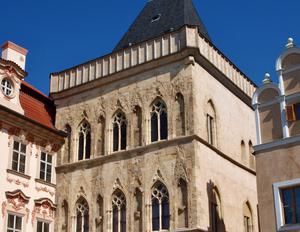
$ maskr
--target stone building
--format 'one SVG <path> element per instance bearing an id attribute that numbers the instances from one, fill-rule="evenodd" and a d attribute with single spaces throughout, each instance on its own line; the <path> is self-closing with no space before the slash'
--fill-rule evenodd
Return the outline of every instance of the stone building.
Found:
<path id="1" fill-rule="evenodd" d="M 1 153 L 0 174 L 0 184 L 1 188 L 0 197 L 1 207 L 0 230 L 10 232 L 30 232 L 34 231 L 41 232 L 45 232 L 54 231 L 54 222 L 56 207 L 55 201 L 56 185 L 55 167 L 56 163 L 56 154 L 58 150 L 64 142 L 64 134 L 55 129 L 54 124 L 55 108 L 53 102 L 46 96 L 30 85 L 24 80 L 27 75 L 25 68 L 25 63 L 27 50 L 11 42 L 6 42 L 2 47 L 2 55 L 0 59 L 0 140 Z"/>
<path id="2" fill-rule="evenodd" d="M 56 127 L 68 134 L 65 143 L 58 156 L 57 179 L 57 212 L 56 231 L 104 231 L 108 232 L 171 231 L 207 231 L 258 232 L 257 211 L 256 176 L 252 146 L 255 142 L 255 121 L 251 103 L 251 98 L 256 88 L 255 84 L 248 78 L 223 54 L 213 44 L 193 5 L 192 0 L 154 0 L 149 1 L 112 53 L 51 75 L 50 93 L 56 104 Z"/>
<path id="3" fill-rule="evenodd" d="M 300 71 L 300 49 L 295 46 L 292 39 L 289 39 L 286 49 L 277 60 L 276 67 L 279 77 L 279 84 L 272 82 L 268 73 L 264 80 L 264 84 L 256 90 L 253 99 L 253 105 L 255 110 L 257 125 L 257 135 L 258 145 L 254 147 L 255 151 L 257 170 L 257 178 L 258 198 L 260 217 L 261 232 L 286 231 L 300 231 L 300 216 L 299 212 L 300 196 L 300 171 L 299 167 L 300 163 L 299 155 L 300 147 L 300 104 L 300 83 L 299 79 Z"/>

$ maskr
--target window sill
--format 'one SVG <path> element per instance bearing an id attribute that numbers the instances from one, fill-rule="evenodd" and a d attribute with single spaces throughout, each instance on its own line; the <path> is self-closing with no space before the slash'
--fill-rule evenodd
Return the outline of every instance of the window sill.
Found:
<path id="1" fill-rule="evenodd" d="M 280 231 L 296 231 L 300 230 L 300 224 L 295 224 L 291 225 L 286 225 L 282 226 L 277 230 Z"/>
<path id="2" fill-rule="evenodd" d="M 25 174 L 11 169 L 7 169 L 7 173 L 8 173 L 24 178 L 29 180 L 32 178 L 30 176 Z"/>
<path id="3" fill-rule="evenodd" d="M 38 183 L 46 185 L 51 187 L 56 188 L 56 184 L 51 183 L 43 180 L 41 179 L 36 178 L 35 181 Z"/>

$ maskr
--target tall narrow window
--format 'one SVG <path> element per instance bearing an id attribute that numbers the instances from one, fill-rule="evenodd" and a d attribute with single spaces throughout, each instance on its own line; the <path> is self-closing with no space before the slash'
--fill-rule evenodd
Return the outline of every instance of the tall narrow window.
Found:
<path id="1" fill-rule="evenodd" d="M 177 103 L 175 112 L 176 114 L 176 135 L 179 136 L 185 135 L 185 107 L 184 98 L 182 94 L 181 93 L 177 93 L 176 96 L 176 103 Z"/>
<path id="2" fill-rule="evenodd" d="M 210 221 L 211 226 L 211 230 L 212 232 L 216 232 L 220 231 L 221 227 L 221 203 L 220 198 L 218 192 L 214 189 L 213 188 L 210 202 L 210 217 L 211 223 Z"/>
<path id="3" fill-rule="evenodd" d="M 69 163 L 71 158 L 71 148 L 72 134 L 72 130 L 70 126 L 66 124 L 65 131 L 67 135 L 66 142 L 65 146 L 66 146 L 64 157 L 64 162 L 65 162 Z"/>
<path id="4" fill-rule="evenodd" d="M 126 118 L 124 113 L 120 112 L 119 112 L 117 113 L 116 113 L 113 119 L 113 149 L 114 153 L 116 151 L 125 150 L 127 145 L 127 137 L 126 139 L 127 133 L 127 123 Z"/>
<path id="5" fill-rule="evenodd" d="M 178 194 L 179 198 L 178 218 L 178 228 L 188 228 L 188 194 L 187 185 L 186 181 L 181 178 L 180 179 L 178 183 Z"/>
<path id="6" fill-rule="evenodd" d="M 126 232 L 126 200 L 125 196 L 122 191 L 118 190 L 116 190 L 113 195 L 112 198 L 113 219 L 113 232 Z"/>
<path id="7" fill-rule="evenodd" d="M 168 137 L 168 126 L 167 109 L 165 103 L 161 100 L 157 100 L 153 103 L 151 111 L 151 142 L 153 142 L 167 139 Z"/>
<path id="8" fill-rule="evenodd" d="M 40 179 L 49 182 L 51 182 L 52 166 L 52 156 L 44 152 L 41 152 L 40 167 Z"/>
<path id="9" fill-rule="evenodd" d="M 76 232 L 89 232 L 89 208 L 88 204 L 85 199 L 81 199 L 77 202 L 76 209 Z"/>
<path id="10" fill-rule="evenodd" d="M 37 232 L 49 232 L 50 230 L 50 224 L 43 221 L 37 221 Z"/>
<path id="11" fill-rule="evenodd" d="M 211 115 L 207 114 L 207 128 L 208 142 L 209 144 L 214 145 L 214 119 Z"/>
<path id="12" fill-rule="evenodd" d="M 247 157 L 246 150 L 245 143 L 242 139 L 241 144 L 241 156 L 243 161 L 246 161 L 246 155 Z"/>
<path id="13" fill-rule="evenodd" d="M 101 195 L 98 195 L 97 200 L 97 215 L 98 217 L 96 219 L 96 226 L 98 230 L 96 231 L 103 232 L 103 218 L 104 214 L 103 209 L 103 199 Z"/>
<path id="14" fill-rule="evenodd" d="M 62 212 L 63 216 L 62 221 L 63 222 L 62 227 L 63 231 L 68 231 L 68 222 L 69 208 L 68 203 L 65 199 L 62 204 Z"/>
<path id="15" fill-rule="evenodd" d="M 134 221 L 134 231 L 137 232 L 142 232 L 143 230 L 143 195 L 140 189 L 138 188 L 136 188 L 135 195 L 135 204 Z"/>
<path id="16" fill-rule="evenodd" d="M 244 232 L 251 232 L 253 231 L 252 216 L 251 209 L 249 204 L 248 202 L 243 205 L 243 210 L 244 226 Z"/>
<path id="17" fill-rule="evenodd" d="M 152 192 L 152 231 L 156 231 L 167 230 L 169 229 L 170 218 L 169 203 L 169 194 L 167 188 L 161 183 L 159 182 L 154 185 Z"/>
<path id="18" fill-rule="evenodd" d="M 248 144 L 249 149 L 249 153 L 250 167 L 254 169 L 255 167 L 255 158 L 253 152 L 254 152 L 253 149 L 253 145 L 251 139 Z"/>
<path id="19" fill-rule="evenodd" d="M 134 139 L 135 147 L 141 146 L 142 144 L 142 111 L 140 107 L 139 106 L 135 106 L 134 111 Z"/>
<path id="20" fill-rule="evenodd" d="M 22 230 L 22 217 L 12 214 L 8 214 L 7 228 L 7 232 L 21 232 Z"/>
<path id="21" fill-rule="evenodd" d="M 20 142 L 14 141 L 13 145 L 13 149 L 12 166 L 12 170 L 14 170 L 18 172 L 25 173 L 25 169 L 26 155 L 26 145 Z"/>
<path id="22" fill-rule="evenodd" d="M 99 156 L 103 156 L 105 151 L 105 118 L 102 116 L 101 115 L 98 121 L 99 125 L 98 131 L 99 133 L 99 135 L 97 143 L 97 152 Z"/>
<path id="23" fill-rule="evenodd" d="M 79 128 L 78 149 L 78 160 L 81 160 L 90 159 L 91 151 L 91 131 L 90 126 L 88 122 L 84 121 L 80 126 Z"/>

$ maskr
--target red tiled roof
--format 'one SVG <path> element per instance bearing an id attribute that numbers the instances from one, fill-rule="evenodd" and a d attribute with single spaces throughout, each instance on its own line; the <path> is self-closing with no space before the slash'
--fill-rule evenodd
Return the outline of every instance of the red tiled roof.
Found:
<path id="1" fill-rule="evenodd" d="M 20 93 L 20 101 L 21 105 L 24 110 L 25 114 L 25 116 L 39 123 L 52 129 L 55 129 L 54 125 L 55 115 L 55 107 L 53 101 L 48 97 L 44 94 L 26 82 L 22 81 Z"/>

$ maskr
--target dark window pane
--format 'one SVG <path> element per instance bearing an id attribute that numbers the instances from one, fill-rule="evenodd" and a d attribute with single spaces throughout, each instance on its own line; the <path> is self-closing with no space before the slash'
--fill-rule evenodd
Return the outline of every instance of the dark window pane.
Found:
<path id="1" fill-rule="evenodd" d="M 49 227 L 50 227 L 48 223 L 44 223 L 44 232 L 49 232 Z"/>
<path id="2" fill-rule="evenodd" d="M 121 210 L 121 232 L 126 232 L 126 209 L 124 205 Z"/>
<path id="3" fill-rule="evenodd" d="M 14 226 L 14 215 L 8 215 L 8 226 L 9 228 L 13 228 Z"/>
<path id="4" fill-rule="evenodd" d="M 46 181 L 49 182 L 51 182 L 51 173 L 47 173 L 46 177 Z"/>
<path id="5" fill-rule="evenodd" d="M 17 229 L 21 230 L 22 228 L 22 218 L 18 216 L 16 216 L 16 224 L 15 229 Z"/>
<path id="6" fill-rule="evenodd" d="M 19 143 L 16 141 L 14 141 L 14 150 L 17 150 L 18 152 L 19 148 Z"/>
<path id="7" fill-rule="evenodd" d="M 76 228 L 76 232 L 82 232 L 82 217 L 80 213 L 78 213 L 77 216 Z"/>
<path id="8" fill-rule="evenodd" d="M 127 132 L 127 128 L 126 123 L 123 122 L 121 126 L 121 150 L 125 150 L 126 148 L 127 139 L 126 136 Z"/>
<path id="9" fill-rule="evenodd" d="M 12 164 L 12 170 L 18 171 L 18 162 L 17 161 L 13 161 Z"/>
<path id="10" fill-rule="evenodd" d="M 119 149 L 119 127 L 117 123 L 115 123 L 113 127 L 113 151 L 118 151 Z"/>
<path id="11" fill-rule="evenodd" d="M 19 170 L 18 171 L 22 173 L 25 173 L 25 164 L 21 163 L 19 165 Z"/>
<path id="12" fill-rule="evenodd" d="M 170 216 L 169 209 L 169 203 L 168 199 L 164 199 L 162 202 L 162 229 L 164 229 L 168 230 L 169 228 L 169 214 Z"/>
<path id="13" fill-rule="evenodd" d="M 25 163 L 26 157 L 24 155 L 20 155 L 20 163 L 24 165 L 25 165 Z"/>
<path id="14" fill-rule="evenodd" d="M 167 113 L 165 112 L 161 112 L 160 119 L 160 132 L 161 138 L 162 140 L 167 139 L 168 135 L 168 126 Z"/>
<path id="15" fill-rule="evenodd" d="M 285 224 L 293 224 L 293 216 L 292 199 L 292 190 L 290 189 L 286 190 L 284 190 L 282 191 L 283 203 L 284 212 L 285 220 Z"/>
<path id="16" fill-rule="evenodd" d="M 37 232 L 43 232 L 42 227 L 43 229 L 43 223 L 39 221 L 37 223 Z"/>
<path id="17" fill-rule="evenodd" d="M 298 121 L 300 118 L 300 104 L 296 104 L 294 107 L 296 118 Z"/>
<path id="18" fill-rule="evenodd" d="M 21 151 L 22 153 L 26 153 L 26 145 L 22 144 L 21 145 Z"/>
<path id="19" fill-rule="evenodd" d="M 295 196 L 296 212 L 296 223 L 300 223 L 300 187 L 299 187 L 295 189 Z"/>
<path id="20" fill-rule="evenodd" d="M 47 161 L 48 163 L 52 163 L 52 155 L 47 155 Z"/>
<path id="21" fill-rule="evenodd" d="M 159 203 L 157 199 L 156 198 L 152 200 L 152 230 L 157 231 L 159 230 Z"/>
<path id="22" fill-rule="evenodd" d="M 113 232 L 118 232 L 118 211 L 117 207 L 114 207 L 113 210 Z"/>
<path id="23" fill-rule="evenodd" d="M 45 178 L 45 173 L 42 169 L 40 172 L 40 179 L 44 180 Z"/>
<path id="24" fill-rule="evenodd" d="M 154 112 L 151 116 L 151 142 L 159 141 L 158 140 L 158 120 L 156 112 L 155 114 Z"/>
<path id="25" fill-rule="evenodd" d="M 46 153 L 42 152 L 41 155 L 41 159 L 42 161 L 46 161 Z"/>
<path id="26" fill-rule="evenodd" d="M 84 232 L 88 232 L 89 230 L 89 216 L 87 213 L 84 217 Z"/>
<path id="27" fill-rule="evenodd" d="M 89 131 L 86 136 L 86 157 L 84 158 L 89 159 L 90 159 L 91 153 L 91 134 Z"/>
<path id="28" fill-rule="evenodd" d="M 79 139 L 78 154 L 78 160 L 83 160 L 83 151 L 84 137 L 82 133 L 79 133 Z"/>

